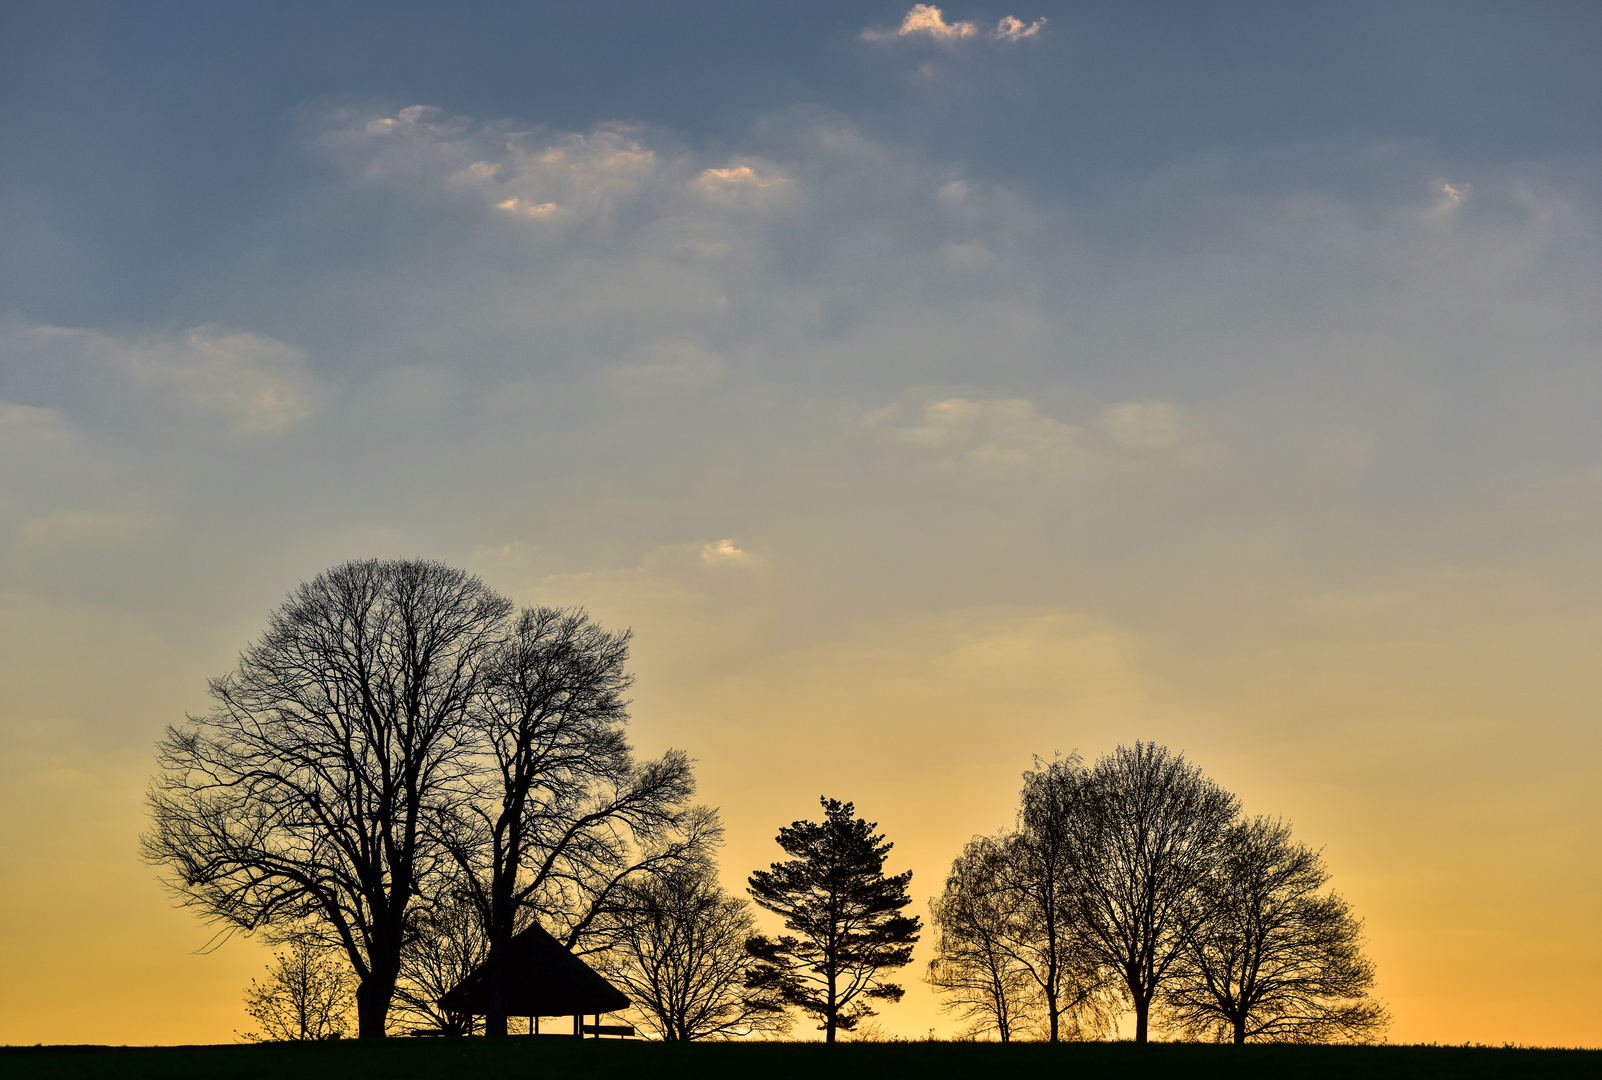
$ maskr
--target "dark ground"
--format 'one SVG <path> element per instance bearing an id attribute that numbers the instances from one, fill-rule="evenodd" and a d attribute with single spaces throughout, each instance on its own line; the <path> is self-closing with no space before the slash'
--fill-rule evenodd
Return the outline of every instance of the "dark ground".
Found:
<path id="1" fill-rule="evenodd" d="M 1061 1077 L 1130 1080 L 1143 1077 L 1224 1078 L 1280 1078 L 1493 1077 L 1602 1077 L 1602 1051 L 1476 1047 L 1394 1046 L 1371 1047 L 1247 1046 L 1105 1043 L 1078 1044 L 912 1043 L 858 1044 L 736 1043 L 677 1045 L 631 1041 L 574 1041 L 553 1038 L 463 1039 L 395 1039 L 380 1042 L 169 1047 L 0 1047 L 0 1076 L 7 1080 L 38 1078 L 160 1078 L 164 1080 L 400 1080 L 419 1076 L 504 1078 L 533 1077 L 729 1080 L 851 1080 L 888 1077 L 951 1078 Z"/>

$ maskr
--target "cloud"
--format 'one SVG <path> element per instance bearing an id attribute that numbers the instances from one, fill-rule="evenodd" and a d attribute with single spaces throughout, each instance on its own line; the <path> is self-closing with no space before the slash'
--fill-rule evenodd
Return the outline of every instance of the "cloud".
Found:
<path id="1" fill-rule="evenodd" d="M 517 218 L 540 221 L 586 220 L 630 203 L 669 163 L 643 143 L 640 130 L 627 124 L 606 124 L 587 134 L 522 129 L 506 122 L 478 121 L 448 114 L 434 106 L 412 105 L 388 116 L 375 117 L 352 108 L 332 112 L 319 139 L 327 152 L 351 166 L 365 181 L 390 184 L 407 179 L 420 179 L 431 186 L 442 180 L 451 188 L 472 193 L 486 206 Z"/>
<path id="2" fill-rule="evenodd" d="M 774 174 L 771 170 L 764 172 L 750 165 L 739 165 L 719 168 L 708 168 L 701 171 L 696 178 L 695 185 L 703 195 L 712 200 L 722 202 L 759 196 L 768 197 L 777 189 L 788 183 L 788 178 Z"/>
<path id="3" fill-rule="evenodd" d="M 728 185 L 747 186 L 762 188 L 785 182 L 783 178 L 764 178 L 750 166 L 741 165 L 737 167 L 704 169 L 699 178 L 699 182 L 704 190 L 712 191 L 719 190 Z"/>
<path id="4" fill-rule="evenodd" d="M 733 538 L 725 538 L 702 546 L 700 553 L 701 560 L 708 565 L 731 563 L 745 563 L 751 560 L 751 554 L 739 547 Z"/>
<path id="5" fill-rule="evenodd" d="M 1134 450 L 1165 450 L 1177 446 L 1185 437 L 1185 430 L 1179 418 L 1178 411 L 1171 403 L 1160 401 L 1135 401 L 1106 407 L 1099 420 L 1099 426 L 1115 445 Z"/>
<path id="6" fill-rule="evenodd" d="M 1000 20 L 992 36 L 999 40 L 1016 41 L 1035 36 L 1043 29 L 1047 22 L 1044 17 L 1039 18 L 1028 24 L 1013 16 L 1006 16 Z"/>
<path id="7" fill-rule="evenodd" d="M 1218 463 L 1223 457 L 1223 446 L 1198 436 L 1182 418 L 1180 409 L 1170 402 L 1146 400 L 1111 404 L 1086 423 L 1069 423 L 1042 412 L 1034 402 L 1021 398 L 943 397 L 920 404 L 901 402 L 865 414 L 864 423 L 884 444 L 912 452 L 945 473 L 991 479 L 1007 476 L 1071 476 L 1089 480 L 1099 476 L 1131 476 L 1161 463 L 1192 468 Z"/>
<path id="8" fill-rule="evenodd" d="M 4 459 L 15 460 L 21 454 L 36 450 L 55 452 L 71 444 L 74 440 L 73 434 L 59 410 L 22 405 L 0 401 L 0 447 L 5 449 Z"/>
<path id="9" fill-rule="evenodd" d="M 951 397 L 928 402 L 908 418 L 905 405 L 893 405 L 869 414 L 865 421 L 889 443 L 925 450 L 943 457 L 954 457 L 981 468 L 1006 470 L 1070 464 L 1083 455 L 1086 440 L 1083 430 L 1041 413 L 1031 401 L 1016 398 L 980 400 L 963 397 Z"/>
<path id="10" fill-rule="evenodd" d="M 189 329 L 175 340 L 146 341 L 119 347 L 133 379 L 166 390 L 192 410 L 217 414 L 229 418 L 236 433 L 275 433 L 296 424 L 310 416 L 316 407 L 318 390 L 306 367 L 308 358 L 301 350 L 264 336 L 212 326 Z"/>
<path id="11" fill-rule="evenodd" d="M 1474 190 L 1472 185 L 1460 182 L 1455 184 L 1439 180 L 1436 185 L 1438 196 L 1428 212 L 1429 217 L 1440 219 L 1450 218 L 1456 215 L 1472 197 Z"/>
<path id="12" fill-rule="evenodd" d="M 868 41 L 893 41 L 898 39 L 921 37 L 947 44 L 967 39 L 987 38 L 999 41 L 1017 41 L 1036 36 L 1046 25 L 1047 20 L 1042 17 L 1027 24 L 1015 16 L 1005 16 L 988 32 L 983 30 L 974 22 L 965 20 L 948 23 L 941 9 L 933 5 L 920 3 L 913 6 L 906 14 L 900 26 L 894 29 L 882 28 L 869 28 L 862 31 L 859 38 Z"/>
<path id="13" fill-rule="evenodd" d="M 214 325 L 195 326 L 176 335 L 121 338 L 84 328 L 12 324 L 12 344 L 33 352 L 54 356 L 58 364 L 99 369 L 99 378 L 122 384 L 125 390 L 147 389 L 162 400 L 192 414 L 220 418 L 236 435 L 278 433 L 308 418 L 316 409 L 323 390 L 308 369 L 308 359 L 304 351 L 270 337 Z M 121 413 L 129 413 L 125 401 Z"/>

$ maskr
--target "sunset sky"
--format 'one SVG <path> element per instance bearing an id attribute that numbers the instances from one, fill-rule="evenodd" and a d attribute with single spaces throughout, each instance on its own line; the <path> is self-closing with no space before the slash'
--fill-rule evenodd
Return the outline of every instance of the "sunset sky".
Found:
<path id="1" fill-rule="evenodd" d="M 608 628 L 634 628 L 632 737 L 643 754 L 682 747 L 726 825 L 725 884 L 782 856 L 772 837 L 828 794 L 881 824 L 922 914 L 965 841 L 1009 825 L 1031 756 L 1160 741 L 1317 848 L 1365 926 L 1395 1040 L 1602 1046 L 1602 32 L 1602 4 L 990 2 L 915 9 L 900 2 L 144 3 L 3 0 L 0 30 L 0 1042 L 231 1042 L 265 949 L 241 938 L 201 955 L 212 931 L 167 896 L 136 851 L 157 736 L 192 712 L 293 586 L 350 557 L 432 557 L 469 569 L 522 604 L 584 605 Z M 956 1031 L 920 978 L 922 947 L 885 1032 Z"/>

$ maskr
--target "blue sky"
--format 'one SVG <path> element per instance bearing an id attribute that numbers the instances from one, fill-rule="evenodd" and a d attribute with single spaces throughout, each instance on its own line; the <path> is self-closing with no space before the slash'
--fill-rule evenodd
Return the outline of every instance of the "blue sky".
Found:
<path id="1" fill-rule="evenodd" d="M 1028 48 L 942 49 L 931 41 L 877 49 L 858 39 L 863 27 L 898 24 L 901 4 L 462 4 L 446 17 L 432 4 L 67 4 L 7 4 L 4 67 L 8 249 L 33 257 L 8 260 L 4 294 L 39 318 L 62 320 L 84 310 L 133 321 L 184 317 L 170 306 L 186 290 L 184 274 L 224 275 L 238 245 L 250 243 L 306 167 L 283 154 L 296 111 L 332 100 L 427 102 L 461 115 L 516 117 L 574 131 L 621 119 L 659 126 L 695 147 L 744 146 L 761 117 L 801 105 L 842 113 L 864 130 L 1039 193 L 1096 199 L 1180 158 L 1392 140 L 1442 167 L 1538 163 L 1583 174 L 1598 150 L 1596 42 L 1601 31 L 1595 5 L 1437 3 L 1040 5 L 1050 36 Z M 1268 187 L 1308 183 L 1308 168 L 1289 161 L 1256 181 Z M 1358 192 L 1389 180 L 1357 166 L 1338 180 Z M 938 80 L 918 81 L 911 73 L 926 62 L 942 68 Z M 1127 208 L 1108 223 L 1120 238 L 1130 230 Z M 988 25 L 1000 9 L 963 13 Z"/>
<path id="2" fill-rule="evenodd" d="M 1594 4 L 1035 4 L 918 9 L 909 4 L 5 4 L 0 21 L 0 841 L 21 869 L 0 887 L 0 925 L 97 924 L 68 957 L 0 937 L 12 988 L 62 978 L 129 941 L 93 1009 L 0 996 L 0 1041 L 226 1038 L 260 959 L 251 945 L 197 959 L 201 932 L 131 857 L 154 738 L 190 710 L 292 585 L 345 558 L 430 556 L 468 567 L 524 603 L 580 604 L 636 634 L 635 736 L 644 752 L 684 746 L 728 824 L 727 883 L 773 858 L 772 833 L 831 794 L 878 819 L 929 892 L 968 836 L 1005 826 L 1030 756 L 1152 738 L 1184 751 L 1259 811 L 1289 815 L 1363 915 L 1401 1040 L 1597 1042 L 1595 768 L 1602 613 L 1602 322 L 1600 9 Z M 918 987 L 885 1026 L 914 1034 L 949 1023 Z M 108 887 L 129 899 L 110 922 L 79 908 Z M 1519 974 L 1494 994 L 1476 982 L 1484 964 Z"/>

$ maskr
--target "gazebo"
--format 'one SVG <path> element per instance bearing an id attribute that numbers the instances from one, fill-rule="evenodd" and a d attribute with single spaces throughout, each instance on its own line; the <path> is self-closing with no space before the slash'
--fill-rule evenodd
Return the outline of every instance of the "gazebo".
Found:
<path id="1" fill-rule="evenodd" d="M 600 1025 L 600 1015 L 629 1007 L 630 999 L 561 944 L 536 922 L 512 938 L 506 964 L 504 992 L 507 1016 L 529 1017 L 531 1033 L 538 1033 L 538 1018 L 546 1016 L 573 1016 L 573 1036 L 632 1035 L 635 1029 L 628 1025 Z M 489 1010 L 489 977 L 487 960 L 439 999 L 441 1008 L 451 1012 L 485 1016 Z M 583 1016 L 594 1016 L 594 1024 L 584 1024 Z"/>

